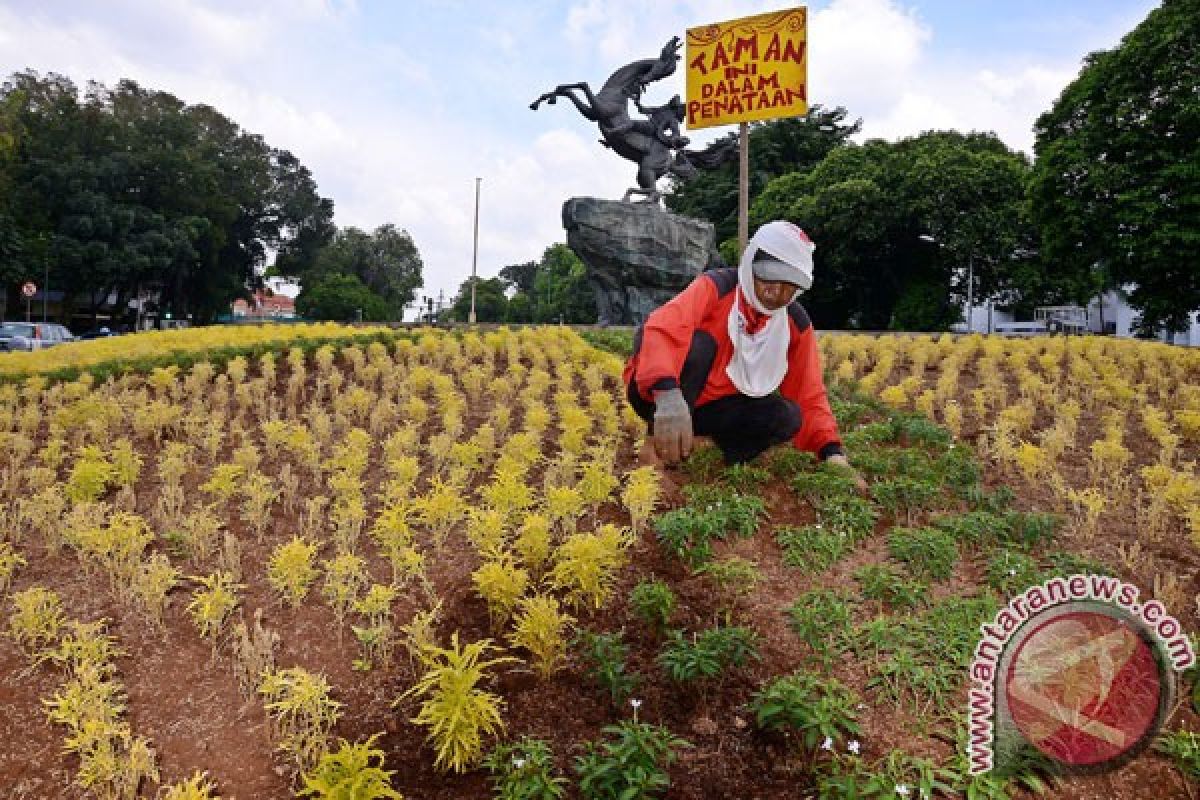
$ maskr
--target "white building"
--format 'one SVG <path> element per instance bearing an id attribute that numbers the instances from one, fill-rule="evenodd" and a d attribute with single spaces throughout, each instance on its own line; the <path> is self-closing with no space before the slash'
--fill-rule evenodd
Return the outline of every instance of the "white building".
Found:
<path id="1" fill-rule="evenodd" d="M 1093 299 L 1087 306 L 1087 326 L 1089 331 L 1095 334 L 1105 334 L 1125 338 L 1133 337 L 1139 314 L 1127 304 L 1128 293 L 1130 286 L 1123 289 L 1111 290 Z M 1029 335 L 1036 326 L 1014 318 L 1012 313 L 994 308 L 989 302 L 970 309 L 971 331 L 978 333 L 1009 333 L 1013 332 Z M 1183 346 L 1200 346 L 1200 314 L 1192 314 L 1190 325 L 1187 330 L 1172 334 L 1162 331 L 1159 337 L 1160 341 Z M 966 324 L 960 324 L 954 330 L 966 330 Z"/>

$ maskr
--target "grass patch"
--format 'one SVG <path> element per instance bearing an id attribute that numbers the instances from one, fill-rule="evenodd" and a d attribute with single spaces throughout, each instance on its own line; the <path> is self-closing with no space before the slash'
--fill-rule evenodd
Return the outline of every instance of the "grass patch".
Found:
<path id="1" fill-rule="evenodd" d="M 958 560 L 958 549 L 955 540 L 948 532 L 935 528 L 912 528 L 896 527 L 891 530 L 888 540 L 889 555 L 905 563 L 916 577 L 934 580 L 944 580 L 950 577 Z"/>
<path id="2" fill-rule="evenodd" d="M 913 609 L 923 604 L 928 591 L 928 584 L 922 581 L 905 579 L 890 564 L 869 564 L 857 569 L 854 575 L 859 584 L 863 597 L 893 609 Z"/>
<path id="3" fill-rule="evenodd" d="M 978 597 L 952 597 L 931 606 L 920 614 L 908 616 L 882 616 L 855 628 L 852 637 L 855 647 L 874 663 L 868 686 L 877 690 L 886 699 L 898 705 L 903 705 L 922 715 L 932 713 L 951 714 L 957 701 L 957 691 L 966 676 L 968 663 L 979 637 L 979 626 L 994 616 L 999 604 L 991 593 Z"/>
<path id="4" fill-rule="evenodd" d="M 826 589 L 816 589 L 801 594 L 787 610 L 790 626 L 801 641 L 807 645 L 816 659 L 827 665 L 846 647 L 850 640 L 852 630 L 850 601 L 845 594 Z"/>
<path id="5" fill-rule="evenodd" d="M 854 545 L 843 532 L 833 531 L 818 524 L 800 527 L 785 527 L 776 531 L 775 537 L 783 552 L 783 561 L 786 566 L 800 569 L 807 574 L 817 574 L 826 570 L 850 551 Z"/>

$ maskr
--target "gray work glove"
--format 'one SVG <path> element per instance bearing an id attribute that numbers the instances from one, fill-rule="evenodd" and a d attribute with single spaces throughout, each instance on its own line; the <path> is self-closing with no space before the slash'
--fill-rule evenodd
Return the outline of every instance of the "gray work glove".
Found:
<path id="1" fill-rule="evenodd" d="M 655 411 L 654 416 L 654 444 L 657 455 L 667 464 L 674 464 L 689 456 L 693 446 L 693 432 L 691 415 L 681 390 L 679 388 L 654 392 Z"/>

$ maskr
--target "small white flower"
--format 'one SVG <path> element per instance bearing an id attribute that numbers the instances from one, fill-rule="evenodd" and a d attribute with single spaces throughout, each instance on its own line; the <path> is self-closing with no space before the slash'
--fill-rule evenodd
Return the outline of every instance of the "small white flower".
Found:
<path id="1" fill-rule="evenodd" d="M 857 740 L 852 740 L 847 743 L 847 748 L 850 753 L 854 755 L 859 755 L 861 750 L 861 743 Z"/>
<path id="2" fill-rule="evenodd" d="M 522 769 L 525 764 L 525 759 L 518 757 L 514 757 L 512 761 L 514 768 L 518 769 Z"/>
<path id="3" fill-rule="evenodd" d="M 902 784 L 895 786 L 896 795 L 903 797 L 907 797 L 910 793 L 909 786 Z"/>
<path id="4" fill-rule="evenodd" d="M 821 745 L 821 749 L 827 751 L 832 749 L 833 741 L 831 737 L 827 736 L 824 740 Z"/>
<path id="5" fill-rule="evenodd" d="M 1009 576 L 1014 576 L 1017 574 L 1017 570 L 1015 568 L 1011 568 L 1007 571 Z"/>
<path id="6" fill-rule="evenodd" d="M 635 698 L 629 700 L 631 705 L 636 711 L 642 704 L 642 700 Z"/>

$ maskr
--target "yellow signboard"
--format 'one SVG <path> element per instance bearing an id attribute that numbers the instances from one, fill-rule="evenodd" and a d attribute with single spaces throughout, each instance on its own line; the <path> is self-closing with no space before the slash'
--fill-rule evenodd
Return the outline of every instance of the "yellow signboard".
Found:
<path id="1" fill-rule="evenodd" d="M 769 13 L 688 29 L 686 59 L 687 126 L 693 129 L 807 114 L 807 9 L 799 8 Z"/>

